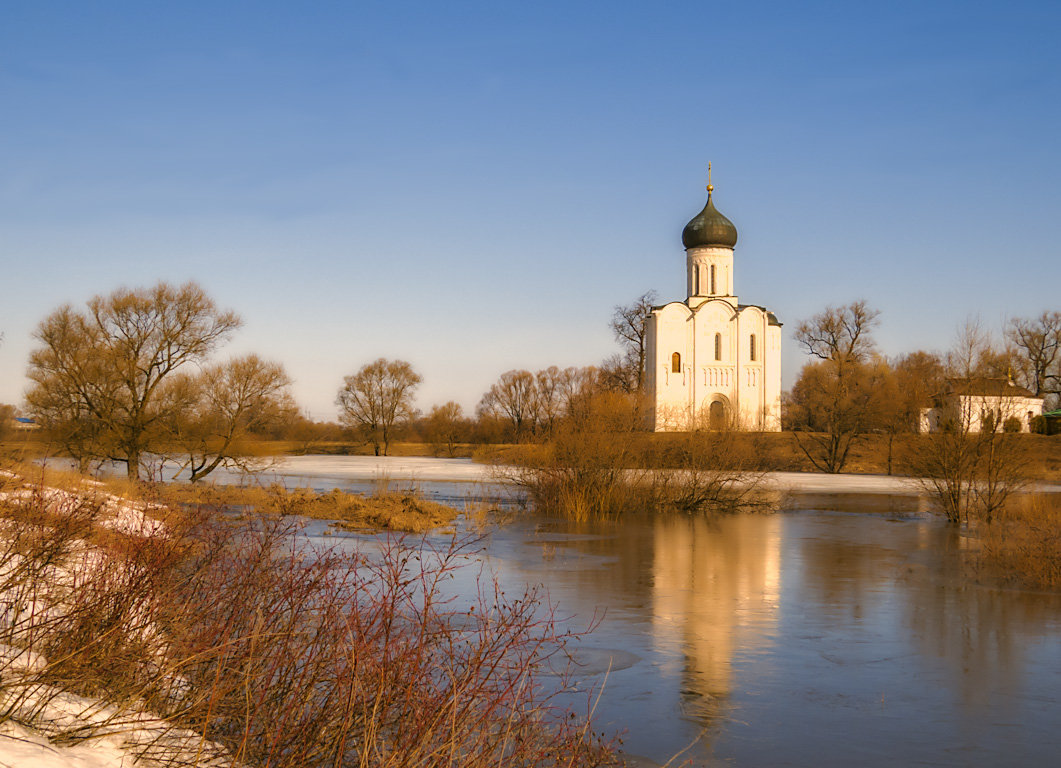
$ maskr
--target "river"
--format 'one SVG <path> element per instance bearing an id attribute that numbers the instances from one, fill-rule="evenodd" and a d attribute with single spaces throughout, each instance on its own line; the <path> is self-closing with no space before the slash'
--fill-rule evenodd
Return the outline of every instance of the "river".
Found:
<path id="1" fill-rule="evenodd" d="M 575 627 L 603 614 L 600 624 L 577 648 L 582 687 L 605 686 L 595 715 L 598 728 L 622 732 L 624 752 L 645 766 L 662 765 L 679 752 L 695 766 L 1017 766 L 1053 763 L 1061 747 L 1061 595 L 979 587 L 967 574 L 975 542 L 934 516 L 914 489 L 868 478 L 864 487 L 875 492 L 789 493 L 777 512 L 712 518 L 668 515 L 628 515 L 618 521 L 577 524 L 525 511 L 488 530 L 479 556 L 507 591 L 539 583 Z M 425 494 L 449 502 L 492 495 L 500 490 L 464 464 L 417 462 L 415 471 L 378 471 L 378 460 L 352 458 L 290 464 L 277 478 L 293 484 L 361 490 L 385 480 L 397 486 L 414 482 Z M 373 546 L 373 536 L 329 531 L 325 523 L 310 520 L 305 533 L 312 538 L 353 547 Z M 457 579 L 458 588 L 473 589 L 471 579 Z M 810 477 L 801 487 L 829 486 Z"/>
<path id="2" fill-rule="evenodd" d="M 595 715 L 598 728 L 623 731 L 623 751 L 645 765 L 661 765 L 681 750 L 694 766 L 990 766 L 1052 764 L 1061 744 L 1061 596 L 984 588 L 968 578 L 970 539 L 932 515 L 918 494 L 791 493 L 778 512 L 710 518 L 666 515 L 629 515 L 618 521 L 577 524 L 525 512 L 488 531 L 481 556 L 506 590 L 539 583 L 576 627 L 603 613 L 603 620 L 576 650 L 584 687 L 605 686 Z M 306 533 L 353 546 L 369 545 L 371 536 L 325 533 L 322 523 L 312 522 Z M 452 499 L 472 487 L 419 480 L 427 494 Z M 357 485 L 365 479 L 305 478 L 312 485 Z"/>

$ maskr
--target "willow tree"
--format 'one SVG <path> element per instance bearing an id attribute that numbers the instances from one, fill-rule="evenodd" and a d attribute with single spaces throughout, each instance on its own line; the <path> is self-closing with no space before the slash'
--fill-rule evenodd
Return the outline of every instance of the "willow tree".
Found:
<path id="1" fill-rule="evenodd" d="M 179 375 L 166 386 L 162 398 L 173 403 L 177 416 L 165 424 L 169 434 L 166 450 L 188 470 L 190 482 L 198 482 L 219 467 L 236 467 L 247 470 L 259 469 L 269 463 L 256 455 L 248 441 L 253 436 L 288 420 L 296 409 L 288 388 L 291 382 L 282 365 L 251 354 L 207 366 L 197 373 Z"/>
<path id="2" fill-rule="evenodd" d="M 345 377 L 336 401 L 341 411 L 341 421 L 360 430 L 368 441 L 373 443 L 375 455 L 387 455 L 390 441 L 395 426 L 414 415 L 413 398 L 415 389 L 423 380 L 406 361 L 381 358 L 364 366 L 355 374 Z"/>
<path id="3" fill-rule="evenodd" d="M 84 311 L 65 304 L 42 321 L 33 335 L 40 345 L 31 354 L 28 374 L 32 383 L 26 397 L 32 412 L 46 425 L 70 432 L 76 429 L 83 456 L 125 462 L 129 479 L 137 481 L 143 456 L 160 448 L 165 436 L 164 424 L 176 416 L 177 403 L 161 396 L 163 385 L 177 370 L 200 363 L 242 323 L 235 313 L 218 309 L 200 286 L 190 282 L 177 287 L 163 282 L 151 288 L 120 289 L 108 295 L 92 297 Z"/>

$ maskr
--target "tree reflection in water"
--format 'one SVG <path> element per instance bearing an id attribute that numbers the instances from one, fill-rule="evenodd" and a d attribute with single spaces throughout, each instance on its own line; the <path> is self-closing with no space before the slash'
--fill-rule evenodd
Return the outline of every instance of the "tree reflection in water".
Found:
<path id="1" fill-rule="evenodd" d="M 581 524 L 529 517 L 493 532 L 487 554 L 505 581 L 544 583 L 563 611 L 586 618 L 602 607 L 608 613 L 585 653 L 587 675 L 600 675 L 613 662 L 599 710 L 604 724 L 627 729 L 626 748 L 661 763 L 701 735 L 689 755 L 695 763 L 891 766 L 910 762 L 985 765 L 1047 762 L 1061 744 L 1055 725 L 1061 718 L 1061 597 L 982 588 L 967 578 L 974 554 L 967 536 L 932 517 L 918 497 L 793 497 L 785 512 L 717 517 L 631 516 L 618 521 Z"/>

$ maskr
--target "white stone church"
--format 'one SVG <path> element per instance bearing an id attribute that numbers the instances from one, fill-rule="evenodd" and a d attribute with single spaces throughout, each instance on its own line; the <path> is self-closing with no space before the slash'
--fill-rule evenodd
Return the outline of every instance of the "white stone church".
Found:
<path id="1" fill-rule="evenodd" d="M 654 308 L 646 321 L 646 390 L 653 405 L 650 426 L 656 431 L 685 431 L 698 428 L 732 428 L 761 431 L 780 431 L 781 359 L 781 324 L 773 313 L 758 305 L 739 303 L 735 289 L 734 248 L 738 239 L 736 227 L 716 209 L 712 200 L 713 186 L 709 183 L 707 205 L 686 226 L 681 237 L 686 251 L 687 298 Z"/>

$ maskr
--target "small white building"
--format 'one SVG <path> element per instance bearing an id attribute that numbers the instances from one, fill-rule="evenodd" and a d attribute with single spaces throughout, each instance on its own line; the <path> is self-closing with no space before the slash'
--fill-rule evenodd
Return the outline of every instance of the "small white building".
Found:
<path id="1" fill-rule="evenodd" d="M 919 431 L 923 433 L 939 431 L 950 425 L 959 426 L 965 432 L 979 432 L 986 428 L 1002 431 L 1006 429 L 1007 422 L 1014 419 L 1019 423 L 1021 432 L 1031 432 L 1031 423 L 1034 418 L 1043 414 L 1044 400 L 1025 388 L 1016 385 L 1010 380 L 999 378 L 949 379 L 946 390 L 933 399 L 933 407 L 921 409 Z"/>
<path id="2" fill-rule="evenodd" d="M 781 324 L 775 315 L 762 306 L 739 303 L 735 288 L 734 250 L 737 240 L 737 228 L 715 208 L 712 198 L 713 186 L 709 184 L 707 205 L 686 226 L 681 237 L 686 251 L 687 299 L 654 308 L 646 321 L 646 390 L 653 405 L 649 424 L 654 431 L 685 431 L 698 428 L 734 428 L 763 431 L 781 431 Z"/>

